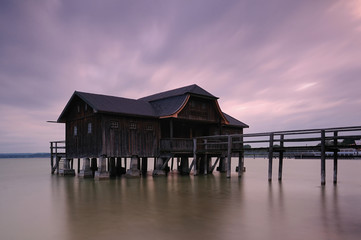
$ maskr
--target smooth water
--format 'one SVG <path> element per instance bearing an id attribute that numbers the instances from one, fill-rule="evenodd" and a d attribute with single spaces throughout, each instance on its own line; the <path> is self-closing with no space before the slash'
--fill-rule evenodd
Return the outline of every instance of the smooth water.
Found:
<path id="1" fill-rule="evenodd" d="M 151 177 L 136 179 L 119 178 L 114 180 L 96 181 L 89 179 L 80 179 L 76 177 L 62 177 L 50 174 L 49 159 L 0 159 L 0 239 L 8 240 L 15 239 L 53 239 L 185 239 L 309 239 L 361 239 L 361 160 L 339 160 L 339 184 L 332 185 L 332 161 L 327 161 L 327 183 L 323 188 L 320 184 L 320 160 L 297 160 L 285 159 L 284 164 L 284 177 L 282 183 L 278 183 L 276 174 L 271 184 L 267 180 L 267 159 L 246 159 L 245 164 L 247 170 L 241 180 L 235 172 L 229 180 L 224 174 L 216 173 L 204 176 L 180 176 L 175 173 L 165 177 Z M 274 174 L 277 173 L 277 159 L 274 164 Z"/>

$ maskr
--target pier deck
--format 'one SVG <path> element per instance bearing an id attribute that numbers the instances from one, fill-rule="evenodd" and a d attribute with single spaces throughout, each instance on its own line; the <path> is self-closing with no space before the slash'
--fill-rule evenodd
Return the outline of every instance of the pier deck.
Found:
<path id="1" fill-rule="evenodd" d="M 294 158 L 303 153 L 314 153 L 314 157 L 320 159 L 321 179 L 321 184 L 325 186 L 326 180 L 326 157 L 333 157 L 333 182 L 337 183 L 338 160 L 340 156 L 339 152 L 348 149 L 354 150 L 351 157 L 361 157 L 361 147 L 360 143 L 361 135 L 361 126 L 346 127 L 317 129 L 310 129 L 243 134 L 229 135 L 209 136 L 199 137 L 191 139 L 170 138 L 160 140 L 160 152 L 158 156 L 154 157 L 154 170 L 153 175 L 166 175 L 169 161 L 171 160 L 171 169 L 173 169 L 173 161 L 176 157 L 178 168 L 182 174 L 189 174 L 192 170 L 195 175 L 212 173 L 218 163 L 219 165 L 218 170 L 226 172 L 227 177 L 231 177 L 231 167 L 232 157 L 238 157 L 238 164 L 237 168 L 238 176 L 241 177 L 244 167 L 244 155 L 250 156 L 258 154 L 267 155 L 268 159 L 268 180 L 272 181 L 272 167 L 274 157 L 279 159 L 278 181 L 282 180 L 283 164 L 284 158 L 289 157 Z M 123 173 L 132 170 L 137 174 L 134 175 L 140 175 L 140 169 L 143 173 L 147 171 L 147 158 L 143 157 L 141 161 L 137 156 L 131 156 L 131 169 L 125 171 L 127 156 L 124 157 L 124 167 L 122 167 L 122 158 L 116 158 L 101 156 L 102 159 L 107 158 L 108 171 L 114 176 L 118 173 Z M 55 172 L 59 173 L 59 163 L 63 158 L 65 170 L 72 169 L 73 159 L 67 159 L 65 149 L 65 141 L 51 142 L 51 173 Z M 92 166 L 90 167 L 89 158 L 84 158 L 83 171 L 94 171 L 98 169 L 96 159 L 92 158 Z M 102 171 L 106 171 L 106 166 L 101 166 Z M 78 159 L 78 174 L 79 172 L 80 159 Z M 355 144 L 345 144 L 346 140 Z M 212 158 L 217 158 L 213 165 Z M 189 158 L 193 161 L 189 165 Z M 139 166 L 142 161 L 142 168 Z"/>

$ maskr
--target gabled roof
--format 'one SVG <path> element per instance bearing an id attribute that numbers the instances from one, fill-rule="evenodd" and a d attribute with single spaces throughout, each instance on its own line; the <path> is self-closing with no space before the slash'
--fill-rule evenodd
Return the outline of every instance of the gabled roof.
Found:
<path id="1" fill-rule="evenodd" d="M 65 122 L 65 116 L 73 100 L 78 97 L 90 106 L 95 112 L 137 116 L 160 118 L 163 117 L 174 117 L 187 103 L 191 95 L 215 100 L 220 114 L 224 118 L 225 122 L 231 126 L 246 127 L 249 126 L 228 115 L 220 111 L 217 101 L 218 98 L 198 86 L 196 84 L 184 87 L 152 95 L 138 99 L 133 99 L 97 94 L 75 91 L 62 112 L 57 121 L 58 122 Z"/>
<path id="2" fill-rule="evenodd" d="M 219 99 L 208 92 L 197 85 L 193 84 L 194 85 L 191 85 L 163 92 L 138 99 L 141 100 L 149 101 L 149 102 L 177 96 L 189 94 L 196 95 L 204 97 L 217 99 Z"/>
<path id="3" fill-rule="evenodd" d="M 91 107 L 92 107 L 95 112 L 110 113 L 129 115 L 133 115 L 155 117 L 156 113 L 150 103 L 145 101 L 111 96 L 96 94 L 75 91 L 70 99 L 67 104 L 57 121 L 60 122 L 64 122 L 64 116 L 68 109 L 70 104 L 75 97 L 79 97 L 81 99 Z"/>
<path id="4" fill-rule="evenodd" d="M 246 128 L 248 128 L 250 127 L 246 124 L 238 120 L 223 112 L 224 116 L 225 116 L 229 123 L 229 126 L 234 126 Z"/>

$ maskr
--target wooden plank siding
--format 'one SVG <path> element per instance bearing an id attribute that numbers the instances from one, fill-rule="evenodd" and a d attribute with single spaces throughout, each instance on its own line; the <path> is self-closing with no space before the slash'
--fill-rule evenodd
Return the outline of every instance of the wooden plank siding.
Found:
<path id="1" fill-rule="evenodd" d="M 109 115 L 102 115 L 102 122 L 102 150 L 101 155 L 104 155 L 112 157 L 131 157 L 132 155 L 136 155 L 142 157 L 156 156 L 158 153 L 158 144 L 160 137 L 159 135 L 160 129 L 158 121 L 155 119 L 128 117 Z"/>

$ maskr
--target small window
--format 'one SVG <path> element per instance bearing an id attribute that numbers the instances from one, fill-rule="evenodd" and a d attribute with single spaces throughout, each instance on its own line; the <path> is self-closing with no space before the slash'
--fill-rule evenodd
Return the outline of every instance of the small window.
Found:
<path id="1" fill-rule="evenodd" d="M 77 105 L 77 111 L 79 114 L 80 110 L 80 105 Z"/>
<path id="2" fill-rule="evenodd" d="M 77 136 L 78 133 L 77 126 L 74 126 L 74 136 Z"/>
<path id="3" fill-rule="evenodd" d="M 113 129 L 118 129 L 119 127 L 119 125 L 117 121 L 111 121 L 110 127 Z"/>
<path id="4" fill-rule="evenodd" d="M 153 125 L 147 125 L 146 127 L 146 131 L 153 131 Z"/>
<path id="5" fill-rule="evenodd" d="M 88 134 L 92 133 L 92 123 L 88 123 Z"/>
<path id="6" fill-rule="evenodd" d="M 129 126 L 129 129 L 133 129 L 133 130 L 137 128 L 136 123 L 135 122 L 131 122 Z"/>
<path id="7" fill-rule="evenodd" d="M 85 104 L 85 108 L 84 108 L 86 112 L 87 110 L 87 104 Z"/>

